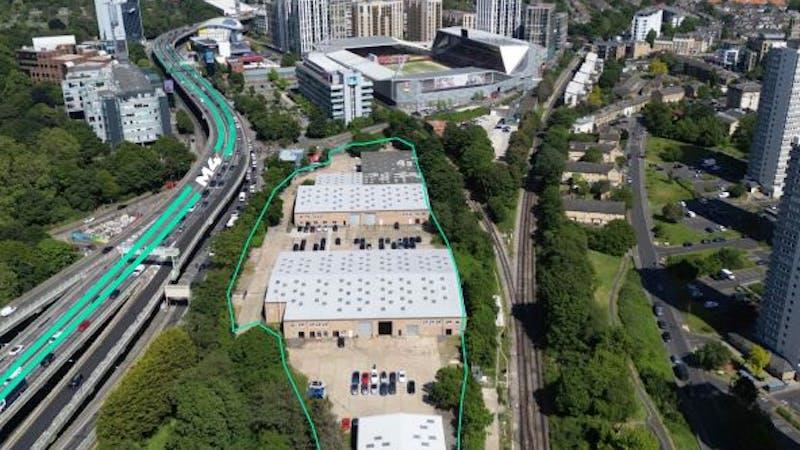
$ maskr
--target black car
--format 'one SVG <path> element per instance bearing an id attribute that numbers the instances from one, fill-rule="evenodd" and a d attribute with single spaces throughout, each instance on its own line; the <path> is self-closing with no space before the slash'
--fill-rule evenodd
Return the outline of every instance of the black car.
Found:
<path id="1" fill-rule="evenodd" d="M 102 254 L 106 254 L 112 251 L 115 248 L 112 246 L 107 246 L 103 248 L 101 252 Z"/>
<path id="2" fill-rule="evenodd" d="M 84 380 L 84 378 L 83 374 L 78 374 L 72 378 L 69 384 L 69 388 L 75 389 L 79 388 L 82 384 Z"/>
<path id="3" fill-rule="evenodd" d="M 677 378 L 683 381 L 687 381 L 689 378 L 689 372 L 687 366 L 683 363 L 677 363 L 679 364 L 675 364 L 674 369 L 675 374 Z"/>
<path id="4" fill-rule="evenodd" d="M 115 289 L 110 293 L 109 298 L 113 300 L 114 299 L 115 299 L 119 296 L 120 292 L 120 290 L 119 289 Z"/>
<path id="5" fill-rule="evenodd" d="M 379 390 L 379 394 L 382 396 L 386 396 L 388 393 L 388 383 L 380 383 Z"/>
<path id="6" fill-rule="evenodd" d="M 663 341 L 666 343 L 672 342 L 671 341 L 671 334 L 668 332 L 663 332 L 661 336 Z"/>
<path id="7" fill-rule="evenodd" d="M 397 373 L 395 372 L 390 372 L 389 375 L 389 383 L 396 383 L 397 381 Z"/>
<path id="8" fill-rule="evenodd" d="M 388 386 L 388 394 L 391 395 L 395 395 L 396 393 L 396 382 L 390 382 Z"/>
<path id="9" fill-rule="evenodd" d="M 52 363 L 55 357 L 53 353 L 48 353 L 43 359 L 40 364 L 41 366 L 46 368 L 47 367 Z"/>
<path id="10" fill-rule="evenodd" d="M 667 324 L 666 322 L 662 320 L 658 320 L 657 322 L 657 326 L 661 329 L 666 329 L 668 325 Z"/>
<path id="11" fill-rule="evenodd" d="M 693 245 L 693 243 L 687 241 L 687 242 L 682 243 L 683 247 L 692 247 Z"/>
<path id="12" fill-rule="evenodd" d="M 415 392 L 415 381 L 411 380 L 407 382 L 407 393 L 413 395 Z"/>

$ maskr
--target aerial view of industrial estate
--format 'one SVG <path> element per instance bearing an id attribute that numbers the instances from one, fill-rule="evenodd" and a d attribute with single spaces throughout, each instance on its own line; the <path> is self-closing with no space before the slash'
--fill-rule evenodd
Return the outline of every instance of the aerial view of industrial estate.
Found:
<path id="1" fill-rule="evenodd" d="M 9 0 L 0 7 L 0 449 L 531 450 L 800 450 L 800 303 L 800 151 L 800 1 L 792 0 L 452 0 Z"/>

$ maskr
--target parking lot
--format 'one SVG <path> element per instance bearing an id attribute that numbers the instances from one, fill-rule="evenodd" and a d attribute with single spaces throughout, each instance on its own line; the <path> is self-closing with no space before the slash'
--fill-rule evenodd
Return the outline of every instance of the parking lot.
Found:
<path id="1" fill-rule="evenodd" d="M 498 115 L 491 114 L 475 118 L 476 124 L 484 128 L 492 144 L 497 159 L 504 157 L 508 147 L 511 134 L 518 129 L 517 124 L 505 123 L 506 119 Z"/>
<path id="2" fill-rule="evenodd" d="M 289 352 L 291 365 L 311 379 L 325 382 L 327 396 L 333 405 L 333 412 L 339 418 L 398 412 L 426 414 L 436 414 L 434 407 L 423 402 L 424 385 L 434 381 L 436 371 L 457 356 L 456 338 L 422 337 L 405 338 L 384 337 L 371 339 L 348 339 L 344 348 L 337 348 L 336 340 L 308 340 L 291 342 Z M 379 373 L 383 371 L 389 372 L 406 371 L 408 381 L 413 380 L 416 386 L 416 394 L 407 394 L 407 383 L 398 383 L 396 395 L 351 394 L 351 372 L 369 372 L 374 366 Z"/>

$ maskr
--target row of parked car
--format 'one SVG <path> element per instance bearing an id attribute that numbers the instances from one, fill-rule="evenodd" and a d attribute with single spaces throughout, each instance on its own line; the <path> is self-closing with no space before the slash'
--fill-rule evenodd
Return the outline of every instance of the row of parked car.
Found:
<path id="1" fill-rule="evenodd" d="M 397 393 L 397 383 L 405 384 L 407 393 L 411 395 L 415 394 L 416 388 L 414 380 L 407 380 L 407 376 L 404 370 L 395 371 L 390 372 L 382 371 L 379 374 L 374 365 L 371 371 L 353 371 L 351 375 L 350 387 L 351 395 L 381 395 L 379 396 L 394 395 Z"/>

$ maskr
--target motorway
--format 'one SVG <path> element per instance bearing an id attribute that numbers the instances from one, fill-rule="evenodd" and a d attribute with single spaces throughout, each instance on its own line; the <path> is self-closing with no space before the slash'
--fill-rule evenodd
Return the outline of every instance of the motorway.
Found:
<path id="1" fill-rule="evenodd" d="M 146 260 L 153 249 L 168 242 L 182 252 L 181 266 L 190 257 L 219 213 L 235 197 L 246 171 L 250 170 L 247 136 L 236 131 L 242 121 L 235 116 L 227 102 L 197 73 L 184 67 L 173 47 L 176 39 L 185 37 L 192 29 L 182 29 L 180 34 L 173 31 L 156 39 L 155 57 L 199 109 L 209 128 L 210 163 L 202 157 L 184 180 L 180 193 L 154 224 L 134 232 L 142 235 L 123 258 L 115 253 L 92 255 L 70 269 L 84 276 L 68 293 L 60 297 L 22 330 L 12 330 L 4 339 L 12 338 L 8 346 L 22 345 L 25 349 L 17 356 L 5 355 L 3 362 L 4 380 L 3 400 L 11 398 L 3 413 L 0 439 L 7 448 L 45 448 L 58 434 L 53 425 L 59 415 L 69 417 L 77 413 L 74 398 L 78 392 L 86 398 L 100 386 L 86 386 L 89 379 L 99 382 L 104 378 L 100 372 L 109 370 L 109 355 L 121 340 L 135 338 L 131 325 L 140 325 L 142 312 L 159 303 L 172 269 L 169 265 L 155 264 L 137 278 L 132 273 L 137 264 Z M 87 381 L 81 389 L 67 387 L 66 373 L 82 375 Z M 38 364 L 51 351 L 55 357 L 49 367 L 43 368 Z M 211 177 L 224 187 L 206 190 L 205 185 Z M 79 320 L 91 320 L 91 325 L 83 330 L 76 330 Z M 15 388 L 18 393 L 25 384 L 29 386 L 12 404 Z M 114 291 L 119 291 L 117 299 L 107 299 Z M 106 284 L 115 274 L 118 278 L 110 284 Z M 32 301 L 30 295 L 19 302 Z M 61 277 L 73 276 L 72 271 Z M 128 234 L 119 240 L 134 236 Z"/>

